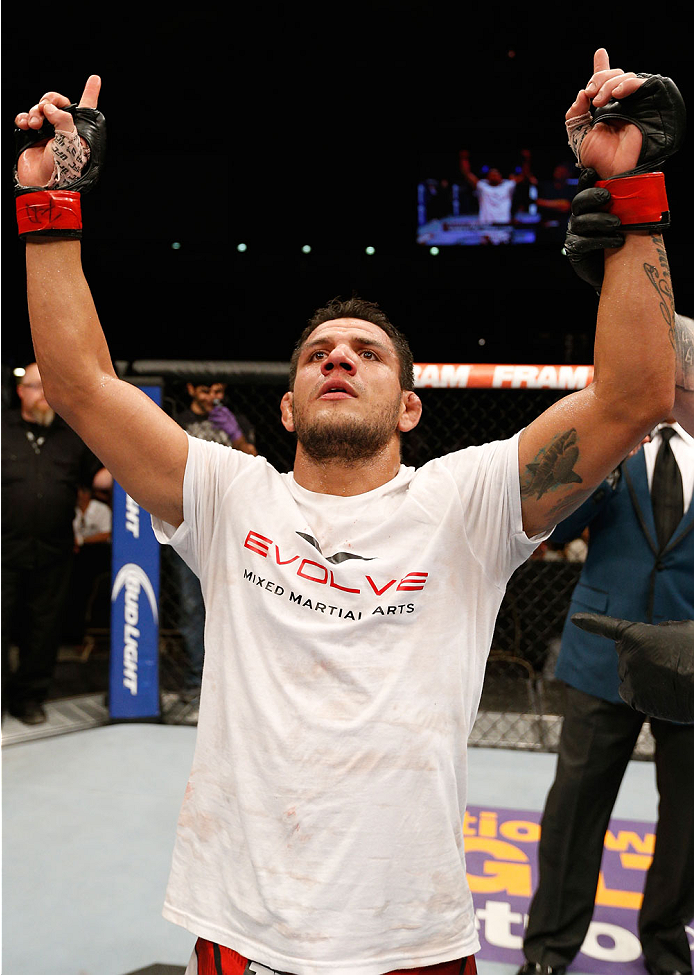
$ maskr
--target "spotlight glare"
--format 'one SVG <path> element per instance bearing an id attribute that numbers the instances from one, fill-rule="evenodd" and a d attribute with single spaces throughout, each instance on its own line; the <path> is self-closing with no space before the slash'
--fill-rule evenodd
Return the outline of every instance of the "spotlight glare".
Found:
<path id="1" fill-rule="evenodd" d="M 365 249 L 365 253 L 368 255 L 373 255 L 375 252 L 375 248 L 372 246 L 367 246 Z"/>
<path id="2" fill-rule="evenodd" d="M 171 247 L 172 250 L 180 250 L 182 246 L 180 242 L 172 242 Z"/>
<path id="3" fill-rule="evenodd" d="M 433 246 L 429 249 L 429 253 L 433 255 L 438 255 L 439 253 L 439 248 L 435 246 Z"/>
<path id="4" fill-rule="evenodd" d="M 302 252 L 305 254 L 309 254 L 311 251 L 311 246 L 306 244 L 302 246 Z"/>
<path id="5" fill-rule="evenodd" d="M 237 251 L 240 252 L 245 252 L 247 249 L 247 245 L 244 243 L 239 243 L 237 246 Z"/>
<path id="6" fill-rule="evenodd" d="M 13 375 L 18 378 L 20 378 L 24 376 L 26 371 L 25 368 L 21 367 L 16 367 L 13 371 Z"/>
<path id="7" fill-rule="evenodd" d="M 484 346 L 486 343 L 486 339 L 484 338 L 479 338 L 478 341 L 478 345 L 480 346 Z"/>

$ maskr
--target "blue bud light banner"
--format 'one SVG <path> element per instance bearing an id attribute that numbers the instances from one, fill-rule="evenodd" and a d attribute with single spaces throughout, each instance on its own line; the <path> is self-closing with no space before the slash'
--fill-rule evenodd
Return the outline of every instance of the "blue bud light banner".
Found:
<path id="1" fill-rule="evenodd" d="M 150 515 L 128 496 L 121 486 L 114 482 L 113 497 L 110 678 L 109 705 L 110 717 L 115 720 L 157 720 L 160 716 L 159 676 L 158 668 L 160 563 L 160 548 L 152 530 Z M 138 385 L 159 406 L 163 398 L 160 385 Z"/>

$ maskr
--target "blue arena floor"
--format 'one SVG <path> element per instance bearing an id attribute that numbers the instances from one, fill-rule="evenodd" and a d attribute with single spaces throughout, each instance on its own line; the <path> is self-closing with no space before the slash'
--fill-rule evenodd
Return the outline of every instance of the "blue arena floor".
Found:
<path id="1" fill-rule="evenodd" d="M 138 971 L 153 975 L 181 975 L 192 949 L 192 936 L 161 918 L 161 910 L 178 813 L 193 755 L 196 727 L 148 724 L 106 725 L 10 744 L 12 726 L 3 724 L 3 975 L 129 975 Z M 486 823 L 504 817 L 492 811 L 514 810 L 514 823 L 507 823 L 506 835 L 523 833 L 521 819 L 537 820 L 553 776 L 555 758 L 552 754 L 475 747 L 470 750 L 470 806 L 485 810 Z M 505 910 L 507 919 L 494 935 L 488 921 L 484 934 L 502 946 L 488 946 L 478 957 L 479 975 L 513 975 L 521 961 L 519 914 L 509 913 L 498 894 L 484 895 L 480 919 Z M 614 811 L 614 819 L 653 824 L 657 806 L 652 762 L 632 760 Z M 641 961 L 623 965 L 610 961 L 604 972 L 644 972 Z M 485 889 L 494 889 L 493 877 L 477 881 Z M 582 975 L 578 959 L 570 971 Z M 611 952 L 602 940 L 596 951 Z M 591 973 L 602 968 L 588 965 Z"/>

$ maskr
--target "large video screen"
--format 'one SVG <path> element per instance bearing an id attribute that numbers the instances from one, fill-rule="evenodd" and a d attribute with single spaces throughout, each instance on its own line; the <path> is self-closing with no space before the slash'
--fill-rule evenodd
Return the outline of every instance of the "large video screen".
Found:
<path id="1" fill-rule="evenodd" d="M 467 245 L 522 245 L 561 243 L 565 237 L 572 199 L 577 189 L 578 170 L 568 147 L 565 148 L 498 152 L 476 148 L 460 150 L 456 153 L 432 153 L 421 156 L 417 192 L 417 243 L 431 247 Z"/>

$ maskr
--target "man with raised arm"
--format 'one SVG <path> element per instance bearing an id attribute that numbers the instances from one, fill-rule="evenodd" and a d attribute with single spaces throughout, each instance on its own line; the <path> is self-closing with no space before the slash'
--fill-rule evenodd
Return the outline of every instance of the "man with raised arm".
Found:
<path id="1" fill-rule="evenodd" d="M 200 577 L 207 608 L 206 653 L 195 757 L 180 816 L 164 914 L 198 936 L 187 973 L 273 971 L 303 975 L 375 975 L 416 970 L 441 975 L 473 975 L 478 941 L 465 867 L 462 822 L 466 799 L 466 741 L 475 719 L 494 623 L 509 577 L 561 518 L 578 505 L 672 407 L 675 376 L 669 272 L 661 234 L 629 231 L 619 249 L 608 252 L 597 322 L 594 383 L 558 402 L 513 438 L 440 457 L 417 470 L 400 465 L 400 437 L 416 426 L 421 413 L 407 341 L 375 304 L 359 299 L 331 304 L 314 315 L 292 354 L 290 388 L 281 401 L 281 423 L 297 437 L 294 471 L 280 475 L 265 460 L 191 438 L 137 389 L 117 379 L 81 267 L 79 239 L 53 237 L 56 222 L 79 234 L 75 199 L 99 163 L 96 104 L 101 81 L 92 76 L 76 110 L 68 111 L 68 99 L 52 91 L 16 120 L 30 147 L 18 160 L 20 230 L 26 235 L 29 306 L 33 337 L 48 399 L 86 441 L 131 496 L 151 513 L 159 541 L 173 545 Z M 631 172 L 643 155 L 642 128 L 610 119 L 580 128 L 580 160 L 606 178 Z M 606 51 L 596 52 L 592 79 L 567 114 L 570 121 L 638 93 L 644 79 L 610 67 Z M 55 127 L 63 155 L 76 160 L 85 146 L 91 154 L 60 199 L 42 195 L 55 174 L 50 143 L 32 142 L 45 120 Z"/>

